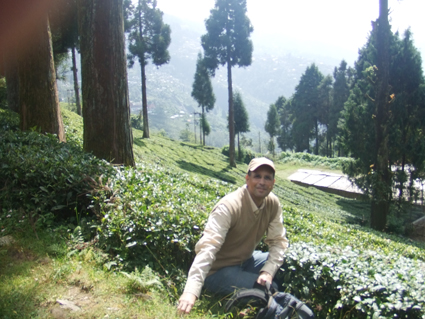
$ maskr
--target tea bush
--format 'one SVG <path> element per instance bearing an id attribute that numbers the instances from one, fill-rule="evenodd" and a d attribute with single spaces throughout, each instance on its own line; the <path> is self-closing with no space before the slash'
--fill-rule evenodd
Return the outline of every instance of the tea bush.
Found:
<path id="1" fill-rule="evenodd" d="M 79 218 L 92 214 L 86 209 L 90 201 L 86 195 L 94 189 L 103 187 L 100 176 L 108 177 L 113 171 L 109 164 L 85 152 L 78 146 L 73 143 L 59 143 L 55 135 L 43 135 L 34 131 L 26 132 L 7 130 L 0 130 L 0 186 L 2 190 L 0 194 L 0 216 L 3 220 L 2 231 L 9 232 L 30 225 L 34 229 L 40 226 L 49 226 L 55 221 L 71 217 Z"/>
<path id="2" fill-rule="evenodd" d="M 187 270 L 194 256 L 194 247 L 201 234 L 209 212 L 218 199 L 237 187 L 210 177 L 219 175 L 211 168 L 219 166 L 211 159 L 215 156 L 204 148 L 199 150 L 210 157 L 205 165 L 195 148 L 171 161 L 167 147 L 156 148 L 152 155 L 146 155 L 144 164 L 133 168 L 114 167 L 81 151 L 81 119 L 64 112 L 64 121 L 69 143 L 59 143 L 55 136 L 19 131 L 16 114 L 0 110 L 0 224 L 2 235 L 27 226 L 51 226 L 54 220 L 73 217 L 74 221 L 86 219 L 85 227 L 96 231 L 96 244 L 109 254 L 109 259 L 102 265 L 109 270 L 131 271 L 148 268 L 167 276 L 167 288 L 173 287 L 175 295 L 181 292 Z M 342 214 L 343 210 L 335 205 L 337 200 L 332 196 L 280 181 L 275 187 L 275 193 L 288 205 L 283 208 L 285 226 L 292 243 L 278 277 L 284 284 L 284 288 L 305 301 L 313 308 L 318 318 L 425 318 L 424 268 L 425 253 L 424 246 L 401 237 L 375 232 L 367 228 L 348 224 L 339 219 L 327 217 Z M 243 181 L 244 170 L 221 166 L 220 173 L 234 177 L 235 185 Z M 142 275 L 136 271 L 129 275 L 130 283 L 128 289 L 144 289 Z M 195 169 L 190 166 L 190 175 L 173 163 L 183 158 L 191 163 L 197 159 Z M 74 230 L 74 240 L 79 247 L 84 237 L 84 225 Z M 356 205 L 362 210 L 358 203 L 343 201 L 344 205 Z M 305 160 L 312 161 L 311 155 L 303 155 Z M 207 172 L 202 175 L 197 173 L 200 169 Z M 143 143 L 146 150 L 150 142 Z M 331 209 L 333 215 L 325 215 Z M 267 249 L 262 243 L 259 248 Z"/>
<path id="3" fill-rule="evenodd" d="M 97 209 L 104 216 L 98 229 L 99 245 L 113 255 L 117 265 L 127 270 L 146 265 L 157 271 L 168 274 L 174 270 L 187 270 L 191 263 L 194 256 L 194 247 L 200 236 L 210 210 L 219 198 L 225 195 L 231 188 L 227 183 L 216 180 L 208 179 L 203 180 L 193 176 L 167 170 L 159 166 L 142 165 L 137 169 L 128 168 L 124 169 L 117 169 L 115 178 L 107 185 L 112 191 L 99 192 L 93 199 L 93 209 Z"/>
<path id="4" fill-rule="evenodd" d="M 342 248 L 331 246 L 319 246 L 303 243 L 294 243 L 287 252 L 285 262 L 276 277 L 283 283 L 285 289 L 307 302 L 314 309 L 318 318 L 423 318 L 425 303 L 425 281 L 424 274 L 425 262 L 416 261 L 393 254 L 381 255 L 373 251 L 355 249 L 349 246 Z"/>
<path id="5" fill-rule="evenodd" d="M 326 166 L 332 169 L 338 169 L 342 170 L 343 166 L 348 163 L 354 161 L 350 158 L 342 158 L 344 157 L 331 158 L 315 155 L 308 153 L 298 153 L 282 152 L 279 156 L 278 162 L 282 163 L 286 163 L 291 162 L 302 164 L 310 164 L 313 166 Z"/>

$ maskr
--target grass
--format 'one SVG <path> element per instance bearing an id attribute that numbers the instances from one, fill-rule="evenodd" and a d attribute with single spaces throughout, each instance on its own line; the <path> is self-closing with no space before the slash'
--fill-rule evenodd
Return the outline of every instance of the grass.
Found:
<path id="1" fill-rule="evenodd" d="M 86 249 L 70 255 L 69 244 L 63 237 L 44 232 L 40 234 L 40 241 L 34 241 L 32 234 L 21 234 L 16 237 L 17 241 L 9 247 L 0 247 L 0 318 L 152 318 L 179 318 L 167 292 L 153 289 L 146 292 L 141 292 L 130 288 L 130 279 L 123 274 L 106 271 L 99 266 L 97 259 L 101 253 L 90 249 Z M 196 311 L 189 317 L 204 318 L 212 318 L 208 315 L 197 315 Z M 69 306 L 79 310 L 73 310 L 60 306 L 66 302 Z M 52 245 L 47 244 L 54 241 Z"/>
<path id="2" fill-rule="evenodd" d="M 175 287 L 174 283 L 165 278 L 160 279 L 167 287 L 144 290 L 140 288 L 134 288 L 132 279 L 124 274 L 110 271 L 104 265 L 104 257 L 102 252 L 95 249 L 89 244 L 84 250 L 75 246 L 65 224 L 56 232 L 47 231 L 38 233 L 40 240 L 36 240 L 32 233 L 13 234 L 16 242 L 10 246 L 0 246 L 0 318 L 179 318 L 176 312 L 175 303 L 183 287 Z M 325 240 L 341 247 L 358 243 L 366 249 L 373 247 L 384 252 L 392 251 L 407 256 L 423 256 L 425 260 L 424 245 L 396 235 L 377 233 L 358 224 L 367 223 L 370 207 L 368 203 L 323 192 L 313 187 L 306 188 L 290 182 L 285 178 L 300 168 L 317 169 L 338 172 L 325 166 L 287 162 L 277 164 L 277 173 L 274 191 L 280 199 L 285 209 L 285 222 L 291 242 L 313 242 L 319 244 Z M 154 134 L 151 139 L 142 139 L 142 131 L 134 130 L 134 153 L 139 166 L 145 163 L 160 165 L 176 171 L 195 175 L 202 179 L 213 178 L 226 181 L 235 188 L 243 184 L 247 165 L 239 162 L 237 168 L 231 168 L 228 164 L 228 158 L 221 154 L 219 149 L 182 142 Z M 211 300 L 204 297 L 188 318 L 223 318 L 220 300 Z M 73 113 L 63 110 L 64 122 L 68 130 L 72 130 L 77 139 L 82 140 L 82 118 Z M 61 308 L 58 300 L 66 301 L 81 309 L 76 311 Z"/>

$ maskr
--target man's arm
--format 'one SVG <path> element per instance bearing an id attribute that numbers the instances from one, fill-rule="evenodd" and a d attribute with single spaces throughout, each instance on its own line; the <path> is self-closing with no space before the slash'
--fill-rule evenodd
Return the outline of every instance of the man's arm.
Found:
<path id="1" fill-rule="evenodd" d="M 197 298 L 199 298 L 204 281 L 215 259 L 216 254 L 223 244 L 226 236 L 231 224 L 231 217 L 227 208 L 223 205 L 219 205 L 210 215 L 204 231 L 203 235 L 196 245 L 195 250 L 197 254 L 191 266 L 185 288 L 183 293 L 179 300 L 178 311 L 181 313 L 189 313 L 191 310 Z"/>
<path id="2" fill-rule="evenodd" d="M 275 274 L 283 262 L 285 250 L 289 247 L 288 239 L 286 237 L 286 230 L 283 225 L 282 211 L 279 204 L 278 211 L 275 218 L 271 222 L 268 228 L 267 235 L 265 242 L 269 247 L 269 257 L 261 271 L 261 272 L 267 272 L 273 278 Z"/>

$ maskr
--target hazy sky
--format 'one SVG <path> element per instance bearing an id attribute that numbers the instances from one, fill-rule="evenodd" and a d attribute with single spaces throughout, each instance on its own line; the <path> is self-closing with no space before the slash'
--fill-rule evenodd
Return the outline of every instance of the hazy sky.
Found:
<path id="1" fill-rule="evenodd" d="M 254 27 L 253 39 L 255 44 L 255 40 L 262 38 L 278 39 L 275 35 L 301 43 L 311 44 L 311 50 L 318 48 L 321 53 L 328 48 L 329 54 L 340 59 L 345 59 L 351 65 L 357 57 L 357 50 L 364 45 L 371 28 L 371 21 L 377 19 L 379 14 L 379 0 L 373 0 L 247 0 L 248 10 L 248 15 Z M 425 0 L 389 0 L 390 16 L 393 31 L 399 30 L 402 34 L 406 28 L 410 26 L 413 33 L 413 37 L 416 47 L 421 51 L 423 59 L 425 52 L 425 21 L 423 14 L 425 7 Z M 210 9 L 214 7 L 215 0 L 157 0 L 159 8 L 165 13 L 189 20 L 201 22 L 208 18 Z M 275 45 L 282 46 L 282 50 L 286 50 L 284 42 L 275 41 Z"/>

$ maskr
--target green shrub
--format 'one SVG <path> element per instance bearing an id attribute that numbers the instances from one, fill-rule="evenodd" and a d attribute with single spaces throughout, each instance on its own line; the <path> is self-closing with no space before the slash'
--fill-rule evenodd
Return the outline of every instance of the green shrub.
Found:
<path id="1" fill-rule="evenodd" d="M 352 247 L 341 248 L 326 246 L 315 246 L 303 243 L 292 244 L 288 251 L 281 271 L 277 273 L 277 278 L 282 281 L 285 289 L 308 303 L 315 310 L 316 318 L 423 318 L 425 303 L 425 284 L 423 270 L 425 263 L 394 255 L 380 255 L 373 251 L 352 249 Z"/>
<path id="2" fill-rule="evenodd" d="M 112 191 L 105 191 L 100 193 L 93 198 L 93 209 L 99 209 L 99 213 L 104 216 L 98 230 L 100 246 L 113 255 L 118 265 L 128 270 L 147 265 L 156 271 L 167 274 L 172 273 L 175 269 L 179 274 L 182 269 L 187 271 L 194 256 L 194 247 L 200 236 L 210 210 L 219 198 L 225 195 L 230 189 L 227 183 L 216 180 L 201 180 L 190 175 L 168 171 L 159 166 L 147 166 L 136 169 L 129 168 L 117 169 L 116 176 L 107 187 Z M 100 206 L 96 208 L 97 202 Z"/>
<path id="3" fill-rule="evenodd" d="M 229 145 L 226 145 L 222 147 L 221 152 L 223 155 L 228 156 L 229 156 Z"/>
<path id="4" fill-rule="evenodd" d="M 4 77 L 0 77 L 0 108 L 5 108 L 7 105 L 7 90 L 6 81 Z"/>
<path id="5" fill-rule="evenodd" d="M 242 158 L 242 162 L 249 164 L 249 163 L 252 159 L 256 157 L 256 153 L 251 150 L 249 150 L 242 148 L 241 147 Z M 226 156 L 229 156 L 229 147 L 230 146 L 226 145 L 222 147 L 221 153 Z M 235 155 L 238 160 L 239 158 L 239 156 L 238 151 L 237 149 Z"/>
<path id="6" fill-rule="evenodd" d="M 26 132 L 6 130 L 0 132 L 0 186 L 2 190 L 0 194 L 0 215 L 3 220 L 3 230 L 9 232 L 30 225 L 34 228 L 44 225 L 51 225 L 53 221 L 73 217 L 79 218 L 93 214 L 86 209 L 90 201 L 87 197 L 88 193 L 102 187 L 102 177 L 107 178 L 113 171 L 109 164 L 86 153 L 78 146 L 73 143 L 60 143 L 55 135 L 42 135 L 36 132 Z"/>
<path id="7" fill-rule="evenodd" d="M 331 158 L 315 155 L 308 153 L 294 153 L 282 152 L 279 156 L 278 162 L 282 163 L 286 163 L 291 162 L 302 164 L 309 164 L 313 166 L 326 166 L 332 169 L 342 169 L 344 165 L 353 161 L 351 158 L 340 157 L 336 158 Z"/>
<path id="8" fill-rule="evenodd" d="M 131 127 L 139 130 L 143 130 L 143 121 L 141 116 L 139 115 L 131 115 L 130 119 L 131 125 Z"/>
<path id="9" fill-rule="evenodd" d="M 0 107 L 0 132 L 6 131 L 10 130 L 15 131 L 19 129 L 19 115 L 16 113 L 8 110 L 2 109 Z"/>

